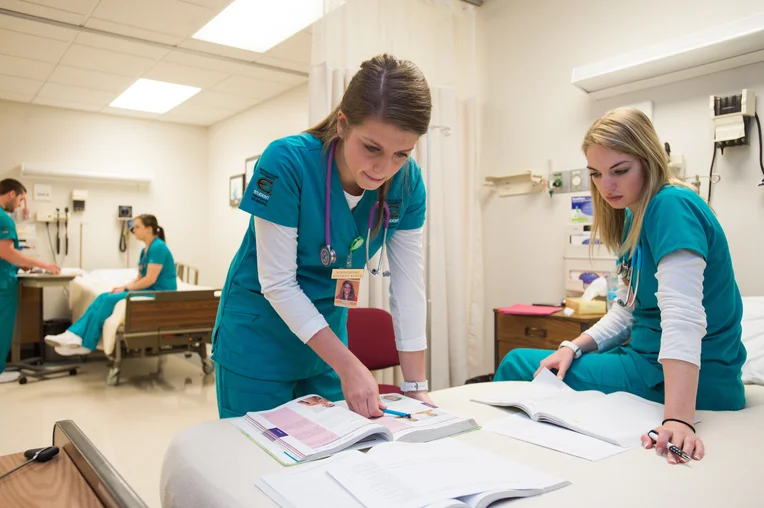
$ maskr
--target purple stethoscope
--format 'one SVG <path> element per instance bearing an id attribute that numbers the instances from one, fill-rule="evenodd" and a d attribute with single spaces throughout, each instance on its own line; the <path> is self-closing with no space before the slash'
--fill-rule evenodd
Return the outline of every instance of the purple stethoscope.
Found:
<path id="1" fill-rule="evenodd" d="M 320 248 L 320 258 L 323 266 L 328 267 L 335 263 L 337 258 L 336 251 L 330 246 L 330 208 L 331 178 L 336 142 L 333 142 L 330 149 L 327 166 L 326 183 L 325 226 L 325 245 Z M 384 231 L 382 244 L 378 264 L 376 269 L 369 269 L 369 251 L 371 230 L 374 220 L 374 216 L 378 208 L 378 203 L 374 203 L 370 212 L 367 231 L 366 246 L 366 265 L 371 275 L 376 276 L 390 277 L 390 272 L 381 269 L 383 255 L 386 250 L 386 241 L 390 217 L 390 212 L 386 201 L 384 204 Z M 351 252 L 359 247 L 363 239 L 357 238 L 351 246 Z"/>

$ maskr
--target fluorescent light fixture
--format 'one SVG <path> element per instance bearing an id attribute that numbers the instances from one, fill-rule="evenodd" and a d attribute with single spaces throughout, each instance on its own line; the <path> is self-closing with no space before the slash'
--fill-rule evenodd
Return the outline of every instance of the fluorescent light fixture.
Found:
<path id="1" fill-rule="evenodd" d="M 325 0 L 235 0 L 194 35 L 193 38 L 227 46 L 263 53 L 323 17 Z M 345 0 L 332 0 L 328 6 L 328 10 L 332 10 L 342 4 Z"/>
<path id="2" fill-rule="evenodd" d="M 141 78 L 125 91 L 110 104 L 110 107 L 156 113 L 164 113 L 174 108 L 199 92 L 200 88 Z"/>
<path id="3" fill-rule="evenodd" d="M 751 16 L 739 19 L 600 61 L 574 68 L 571 81 L 576 86 L 597 98 L 601 98 L 674 82 L 754 63 L 764 61 L 764 11 Z"/>
<path id="4" fill-rule="evenodd" d="M 121 183 L 148 184 L 154 179 L 153 175 L 125 174 L 106 173 L 67 168 L 23 163 L 21 167 L 21 175 L 29 177 L 69 179 L 93 181 L 103 181 Z"/>

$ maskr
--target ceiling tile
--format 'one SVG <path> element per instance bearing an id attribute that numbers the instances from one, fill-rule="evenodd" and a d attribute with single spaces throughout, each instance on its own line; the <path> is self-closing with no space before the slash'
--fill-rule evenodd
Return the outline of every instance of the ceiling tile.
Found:
<path id="1" fill-rule="evenodd" d="M 0 75 L 0 91 L 9 92 L 19 94 L 35 94 L 44 83 L 41 81 L 9 76 Z"/>
<path id="2" fill-rule="evenodd" d="M 103 36 L 85 32 L 81 32 L 77 36 L 74 42 L 79 45 L 86 46 L 128 54 L 150 58 L 158 60 L 167 54 L 169 50 L 147 44 L 136 43 L 114 37 Z"/>
<path id="3" fill-rule="evenodd" d="M 119 95 L 119 92 L 108 92 L 47 82 L 43 86 L 38 93 L 37 97 L 58 100 L 68 101 L 86 104 L 98 105 L 101 108 L 106 106 Z"/>
<path id="4" fill-rule="evenodd" d="M 140 77 L 161 81 L 203 88 L 210 87 L 224 80 L 229 74 L 171 63 L 159 61 L 152 68 Z"/>
<path id="5" fill-rule="evenodd" d="M 64 22 L 76 25 L 82 25 L 87 19 L 87 15 L 78 14 L 71 12 L 39 5 L 22 0 L 0 0 L 0 7 L 5 9 Z"/>
<path id="6" fill-rule="evenodd" d="M 266 55 L 272 58 L 309 65 L 310 63 L 312 47 L 312 35 L 301 31 L 276 46 L 267 52 Z"/>
<path id="7" fill-rule="evenodd" d="M 160 120 L 209 126 L 237 113 L 234 111 L 209 107 L 203 107 L 191 105 L 184 103 L 165 114 L 160 117 Z"/>
<path id="8" fill-rule="evenodd" d="M 54 83 L 85 88 L 110 92 L 120 93 L 127 89 L 136 81 L 136 77 L 123 76 L 95 71 L 59 65 L 53 72 L 48 79 L 49 83 Z"/>
<path id="9" fill-rule="evenodd" d="M 166 44 L 175 45 L 181 42 L 186 37 L 172 35 L 130 26 L 113 22 L 91 18 L 84 24 L 89 28 L 95 29 L 142 39 Z"/>
<path id="10" fill-rule="evenodd" d="M 75 30 L 47 24 L 10 16 L 0 16 L 0 28 L 13 31 L 66 42 L 70 42 L 76 37 L 77 33 Z"/>
<path id="11" fill-rule="evenodd" d="M 216 85 L 210 90 L 225 93 L 235 94 L 258 99 L 263 99 L 271 97 L 284 92 L 293 86 L 286 84 L 254 79 L 235 75 Z"/>
<path id="12" fill-rule="evenodd" d="M 0 29 L 0 53 L 13 56 L 28 58 L 44 62 L 57 63 L 66 51 L 69 44 L 65 42 Z"/>
<path id="13" fill-rule="evenodd" d="M 69 49 L 61 60 L 62 65 L 105 72 L 119 75 L 137 77 L 141 75 L 149 69 L 154 63 L 153 59 L 82 46 L 74 44 Z"/>
<path id="14" fill-rule="evenodd" d="M 81 110 L 93 112 L 98 112 L 101 108 L 101 106 L 62 99 L 51 98 L 47 97 L 41 97 L 37 96 L 32 103 L 36 104 L 68 109 Z"/>
<path id="15" fill-rule="evenodd" d="M 93 18 L 117 23 L 162 33 L 185 37 L 201 28 L 216 14 L 211 9 L 177 0 L 101 0 L 97 7 L 92 14 Z"/>
<path id="16" fill-rule="evenodd" d="M 258 99 L 238 95 L 228 94 L 203 90 L 185 102 L 189 105 L 227 109 L 233 111 L 239 111 L 250 107 L 258 102 Z"/>
<path id="17" fill-rule="evenodd" d="M 103 109 L 102 108 L 101 112 L 120 116 L 125 116 L 134 118 L 151 119 L 157 119 L 160 115 L 156 113 L 152 113 L 141 111 L 132 110 L 120 108 L 107 107 Z"/>
<path id="18" fill-rule="evenodd" d="M 54 69 L 55 65 L 51 63 L 28 59 L 4 55 L 0 55 L 0 74 L 8 75 L 43 81 L 45 81 Z"/>
<path id="19" fill-rule="evenodd" d="M 301 72 L 308 73 L 310 66 L 306 63 L 302 63 L 274 58 L 266 55 L 259 60 L 258 59 L 258 63 L 269 65 Z"/>
<path id="20" fill-rule="evenodd" d="M 0 90 L 0 100 L 4 100 L 18 102 L 30 102 L 34 98 L 34 94 L 27 94 L 11 92 L 7 92 Z"/>
<path id="21" fill-rule="evenodd" d="M 24 0 L 27 2 L 34 4 L 55 8 L 64 11 L 85 15 L 89 15 L 92 11 L 94 7 L 98 4 L 99 0 Z"/>

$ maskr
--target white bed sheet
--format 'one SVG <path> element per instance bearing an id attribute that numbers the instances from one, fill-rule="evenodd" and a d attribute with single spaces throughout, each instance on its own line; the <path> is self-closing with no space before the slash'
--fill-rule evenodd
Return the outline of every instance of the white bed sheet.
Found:
<path id="1" fill-rule="evenodd" d="M 104 292 L 109 292 L 112 288 L 126 285 L 137 277 L 137 269 L 103 269 L 89 272 L 75 278 L 69 283 L 69 302 L 73 323 L 81 318 L 95 299 Z M 126 306 L 126 300 L 118 302 L 109 318 L 105 321 L 97 348 L 109 356 L 113 355 L 117 331 L 124 322 Z M 178 291 L 214 289 L 209 287 L 188 284 L 178 279 Z"/>

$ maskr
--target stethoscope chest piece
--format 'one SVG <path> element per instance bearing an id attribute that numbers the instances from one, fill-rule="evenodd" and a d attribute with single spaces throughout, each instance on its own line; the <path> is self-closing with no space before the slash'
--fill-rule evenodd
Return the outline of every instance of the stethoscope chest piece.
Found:
<path id="1" fill-rule="evenodd" d="M 320 250 L 320 256 L 321 262 L 324 267 L 328 267 L 332 265 L 336 262 L 337 257 L 336 255 L 336 251 L 328 245 L 323 245 Z"/>

